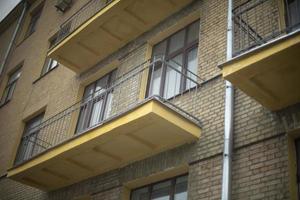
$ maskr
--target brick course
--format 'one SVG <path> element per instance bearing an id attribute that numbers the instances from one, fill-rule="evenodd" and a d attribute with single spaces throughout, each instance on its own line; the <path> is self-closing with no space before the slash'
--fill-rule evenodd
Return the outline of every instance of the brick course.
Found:
<path id="1" fill-rule="evenodd" d="M 225 84 L 216 65 L 225 61 L 226 41 L 227 3 L 223 0 L 204 0 L 195 2 L 159 24 L 102 61 L 96 66 L 80 75 L 76 75 L 67 68 L 60 66 L 34 84 L 31 83 L 39 76 L 49 44 L 45 41 L 57 31 L 57 25 L 73 13 L 82 5 L 84 1 L 75 1 L 74 7 L 65 15 L 57 15 L 53 10 L 53 1 L 46 1 L 42 18 L 39 25 L 39 32 L 22 42 L 14 52 L 7 66 L 9 70 L 25 58 L 21 77 L 19 81 L 12 101 L 0 110 L 0 125 L 1 129 L 0 156 L 1 163 L 0 171 L 3 175 L 10 165 L 9 161 L 13 155 L 13 148 L 17 143 L 22 133 L 25 118 L 46 106 L 46 118 L 69 106 L 76 101 L 81 85 L 81 81 L 89 77 L 111 61 L 119 57 L 120 63 L 117 74 L 122 74 L 144 61 L 146 52 L 146 41 L 150 38 L 174 24 L 180 19 L 195 10 L 199 9 L 200 15 L 200 31 L 198 55 L 199 65 L 199 76 L 205 80 L 194 99 L 189 96 L 182 96 L 179 103 L 183 103 L 186 109 L 202 121 L 202 135 L 198 142 L 181 146 L 146 159 L 129 164 L 120 169 L 103 174 L 55 191 L 43 192 L 4 178 L 0 178 L 0 199 L 71 199 L 90 194 L 91 199 L 112 200 L 121 198 L 123 184 L 141 178 L 185 164 L 189 165 L 189 171 L 188 196 L 190 200 L 209 199 L 221 199 L 222 159 L 224 123 L 224 106 Z M 239 90 L 235 88 L 234 135 L 233 178 L 232 182 L 233 194 L 233 199 L 291 199 L 288 189 L 288 179 L 290 175 L 288 169 L 288 153 L 287 140 L 284 128 L 278 116 L 264 108 L 252 99 Z M 46 16 L 56 16 L 51 18 Z"/>

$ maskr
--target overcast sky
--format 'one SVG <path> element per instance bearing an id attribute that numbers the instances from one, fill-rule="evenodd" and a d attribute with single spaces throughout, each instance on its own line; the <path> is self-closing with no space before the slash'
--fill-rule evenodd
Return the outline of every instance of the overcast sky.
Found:
<path id="1" fill-rule="evenodd" d="M 22 0 L 0 0 L 0 21 L 2 21 L 5 16 Z"/>

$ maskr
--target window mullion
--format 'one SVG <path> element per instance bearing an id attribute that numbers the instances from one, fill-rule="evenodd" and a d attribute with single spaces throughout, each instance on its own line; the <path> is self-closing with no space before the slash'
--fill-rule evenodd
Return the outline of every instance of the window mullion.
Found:
<path id="1" fill-rule="evenodd" d="M 100 121 L 102 121 L 104 117 L 105 110 L 108 108 L 106 108 L 108 97 L 109 91 L 106 89 L 109 89 L 112 79 L 112 76 L 114 71 L 110 72 L 108 76 L 109 76 L 107 80 L 106 87 L 104 93 L 105 93 L 103 99 L 103 101 L 100 112 Z"/>
<path id="2" fill-rule="evenodd" d="M 166 77 L 167 67 L 166 62 L 168 58 L 169 49 L 170 45 L 170 39 L 167 39 L 166 42 L 166 48 L 164 58 L 163 56 L 162 67 L 161 65 L 162 69 L 161 76 L 160 91 L 159 93 L 161 97 L 164 97 L 165 83 Z"/>
<path id="3" fill-rule="evenodd" d="M 183 93 L 185 91 L 187 78 L 186 79 L 187 73 L 187 60 L 188 52 L 187 48 L 188 44 L 187 45 L 188 37 L 188 28 L 189 27 L 185 28 L 185 34 L 184 41 L 185 39 L 184 43 L 183 52 L 182 71 L 181 82 L 180 92 Z"/>

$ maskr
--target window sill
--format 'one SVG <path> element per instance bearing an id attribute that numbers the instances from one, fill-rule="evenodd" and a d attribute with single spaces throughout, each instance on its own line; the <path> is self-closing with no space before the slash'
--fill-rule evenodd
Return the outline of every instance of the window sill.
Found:
<path id="1" fill-rule="evenodd" d="M 58 68 L 59 65 L 57 65 L 57 66 L 51 69 L 45 73 L 41 75 L 40 74 L 40 78 L 39 76 L 36 80 L 34 80 L 32 84 L 35 84 L 44 77 L 57 68 Z"/>

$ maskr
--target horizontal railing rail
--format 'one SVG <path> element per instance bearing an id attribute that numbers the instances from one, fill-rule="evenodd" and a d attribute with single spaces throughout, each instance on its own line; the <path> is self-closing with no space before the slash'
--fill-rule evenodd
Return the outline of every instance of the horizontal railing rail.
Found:
<path id="1" fill-rule="evenodd" d="M 84 23 L 92 17 L 97 13 L 103 9 L 114 0 L 91 0 L 86 3 L 76 12 L 61 24 L 55 41 L 51 48 L 52 49 L 64 39 L 72 33 L 77 29 Z"/>
<path id="2" fill-rule="evenodd" d="M 245 1 L 237 1 L 240 3 L 233 9 L 234 35 L 234 56 L 241 54 L 261 45 L 269 42 L 279 37 L 287 34 L 300 28 L 300 17 L 297 5 L 293 11 L 290 10 L 289 5 L 287 0 L 247 0 Z M 297 18 L 296 14 L 298 12 L 298 18 Z"/>
<path id="3" fill-rule="evenodd" d="M 15 161 L 15 165 L 20 164 L 62 143 L 74 138 L 111 120 L 133 109 L 148 100 L 155 99 L 197 124 L 200 125 L 200 121 L 197 115 L 196 105 L 199 99 L 199 94 L 198 90 L 201 86 L 202 79 L 196 73 L 187 69 L 183 69 L 178 63 L 170 61 L 165 61 L 163 56 L 151 61 L 147 61 L 117 76 L 111 85 L 106 86 L 105 91 L 101 90 L 95 91 L 94 93 L 44 121 L 39 125 L 28 131 L 30 134 L 25 133 L 21 140 Z M 157 71 L 166 72 L 165 78 L 161 77 L 157 79 L 158 75 Z M 150 88 L 153 89 L 151 93 Z"/>

